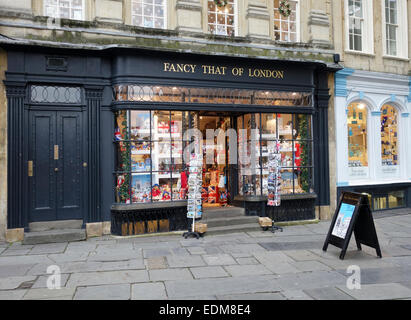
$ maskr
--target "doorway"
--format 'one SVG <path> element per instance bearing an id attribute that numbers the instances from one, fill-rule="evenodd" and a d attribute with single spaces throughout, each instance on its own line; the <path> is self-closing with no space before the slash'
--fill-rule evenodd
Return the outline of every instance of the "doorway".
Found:
<path id="1" fill-rule="evenodd" d="M 28 161 L 28 182 L 29 222 L 77 219 L 83 219 L 84 199 L 87 193 L 83 185 L 87 176 L 86 172 L 87 163 L 83 162 L 84 154 L 83 146 L 85 139 L 82 133 L 82 111 L 54 111 L 32 110 L 29 112 Z"/>
<path id="2" fill-rule="evenodd" d="M 199 113 L 199 128 L 203 137 L 203 176 L 202 199 L 203 207 L 219 207 L 228 206 L 230 190 L 230 184 L 229 137 L 226 135 L 227 129 L 231 128 L 231 118 L 226 115 L 212 115 L 209 113 Z"/>

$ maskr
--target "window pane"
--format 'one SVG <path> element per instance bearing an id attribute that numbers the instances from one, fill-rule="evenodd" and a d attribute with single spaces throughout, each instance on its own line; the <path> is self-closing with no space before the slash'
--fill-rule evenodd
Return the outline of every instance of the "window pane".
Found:
<path id="1" fill-rule="evenodd" d="M 295 190 L 293 191 L 296 193 L 308 193 L 313 192 L 312 185 L 312 170 L 311 168 L 297 167 L 294 171 L 295 175 L 294 186 Z"/>
<path id="2" fill-rule="evenodd" d="M 388 193 L 388 204 L 389 208 L 405 207 L 405 194 L 403 190 L 398 190 L 400 191 L 392 191 Z"/>
<path id="3" fill-rule="evenodd" d="M 158 173 L 153 172 L 153 176 L 152 197 L 153 201 L 170 201 L 171 199 L 171 172 L 156 172 Z"/>
<path id="4" fill-rule="evenodd" d="M 120 174 L 116 175 L 116 181 L 115 186 L 116 184 L 115 192 L 116 202 L 119 203 L 130 203 L 130 174 Z"/>
<path id="5" fill-rule="evenodd" d="M 277 114 L 278 131 L 279 139 L 282 140 L 291 140 L 293 139 L 292 116 L 291 114 Z"/>
<path id="6" fill-rule="evenodd" d="M 150 112 L 148 111 L 130 111 L 131 127 L 130 132 L 131 140 L 149 140 L 150 138 Z"/>
<path id="7" fill-rule="evenodd" d="M 166 111 L 154 111 L 153 113 L 153 117 L 152 122 L 153 120 L 152 129 L 152 140 L 170 140 L 171 138 L 170 117 L 170 112 Z"/>
<path id="8" fill-rule="evenodd" d="M 388 166 L 389 165 L 398 165 L 398 136 L 397 117 L 397 113 L 396 108 L 390 105 L 386 104 L 381 109 L 381 149 L 382 165 Z"/>
<path id="9" fill-rule="evenodd" d="M 138 203 L 151 202 L 151 177 L 150 173 L 146 174 L 133 174 L 132 177 L 131 189 L 132 199 L 132 203 Z"/>
<path id="10" fill-rule="evenodd" d="M 348 159 L 350 167 L 368 167 L 367 144 L 367 108 L 365 104 L 360 102 L 354 102 L 349 105 L 347 109 L 347 116 L 348 138 Z"/>
<path id="11" fill-rule="evenodd" d="M 150 144 L 149 142 L 135 143 L 131 143 L 131 171 L 135 172 L 139 172 L 150 171 L 151 169 Z"/>
<path id="12" fill-rule="evenodd" d="M 293 169 L 281 169 L 281 194 L 289 194 L 293 193 L 293 184 L 295 178 L 296 180 L 296 176 Z"/>
<path id="13" fill-rule="evenodd" d="M 214 0 L 208 0 L 208 28 L 210 32 L 215 34 L 227 36 L 231 36 L 235 34 L 235 29 L 234 29 L 236 17 L 234 5 L 234 0 L 229 0 L 227 5 L 223 7 L 219 7 L 215 5 Z"/>
<path id="14" fill-rule="evenodd" d="M 276 114 L 264 114 L 266 113 L 262 114 L 262 126 L 261 131 L 263 141 L 264 140 L 269 140 L 276 139 Z"/>

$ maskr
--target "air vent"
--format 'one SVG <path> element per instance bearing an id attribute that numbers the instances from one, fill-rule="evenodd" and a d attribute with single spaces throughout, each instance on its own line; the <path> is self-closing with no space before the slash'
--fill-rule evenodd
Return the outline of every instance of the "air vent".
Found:
<path id="1" fill-rule="evenodd" d="M 50 57 L 46 57 L 46 70 L 51 71 L 67 71 L 67 59 L 68 58 L 64 57 L 48 56 Z"/>

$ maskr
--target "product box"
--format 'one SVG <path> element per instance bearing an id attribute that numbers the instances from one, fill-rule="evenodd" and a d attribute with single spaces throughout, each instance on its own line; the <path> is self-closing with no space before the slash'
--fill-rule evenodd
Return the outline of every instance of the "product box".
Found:
<path id="1" fill-rule="evenodd" d="M 268 217 L 259 217 L 259 223 L 261 227 L 271 227 L 272 225 L 272 220 Z"/>
<path id="2" fill-rule="evenodd" d="M 207 230 L 207 224 L 203 223 L 195 223 L 194 227 L 194 231 L 200 233 L 205 233 Z"/>

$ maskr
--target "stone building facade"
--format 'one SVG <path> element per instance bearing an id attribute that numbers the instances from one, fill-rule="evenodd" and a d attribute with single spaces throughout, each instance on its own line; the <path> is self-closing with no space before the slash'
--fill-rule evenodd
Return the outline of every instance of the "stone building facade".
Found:
<path id="1" fill-rule="evenodd" d="M 321 191 L 316 186 L 315 218 L 329 218 L 335 207 L 336 198 L 335 157 L 335 138 L 333 104 L 334 80 L 334 72 L 342 68 L 335 59 L 334 54 L 339 52 L 346 66 L 362 68 L 370 64 L 371 58 L 376 60 L 377 72 L 391 72 L 403 74 L 405 69 L 409 70 L 409 59 L 387 59 L 376 53 L 374 57 L 345 54 L 342 43 L 343 31 L 342 6 L 331 0 L 309 0 L 289 1 L 291 13 L 287 18 L 279 13 L 277 0 L 243 0 L 229 1 L 223 12 L 210 0 L 158 0 L 145 2 L 136 0 L 29 0 L 0 0 L 0 155 L 0 239 L 21 239 L 30 221 L 29 206 L 30 199 L 19 199 L 29 188 L 24 180 L 27 173 L 27 157 L 24 153 L 28 145 L 23 136 L 24 120 L 16 120 L 17 112 L 7 116 L 8 109 L 14 111 L 20 106 L 23 115 L 25 105 L 38 102 L 30 95 L 40 83 L 44 88 L 52 82 L 53 87 L 62 82 L 74 87 L 76 81 L 83 81 L 85 108 L 99 105 L 108 112 L 100 115 L 111 125 L 115 117 L 110 110 L 110 89 L 113 85 L 112 61 L 124 54 L 124 59 L 115 63 L 117 68 L 123 60 L 133 64 L 132 54 L 146 56 L 141 52 L 150 52 L 162 59 L 168 55 L 176 57 L 176 61 L 187 60 L 197 61 L 193 57 L 221 64 L 232 61 L 239 65 L 249 66 L 261 64 L 267 68 L 271 65 L 278 66 L 295 74 L 297 79 L 298 70 L 313 70 L 313 93 L 314 109 L 320 108 L 325 111 L 312 111 L 316 133 L 314 149 L 330 148 L 330 158 L 327 151 L 324 158 L 316 157 L 314 167 L 317 184 L 323 186 Z M 108 182 L 108 189 L 91 192 L 84 210 L 84 226 L 97 224 L 97 229 L 109 226 L 111 206 L 113 202 L 111 176 L 115 165 L 104 160 L 88 158 L 89 165 L 86 174 L 89 184 Z M 88 132 L 97 141 L 101 141 L 104 130 Z M 54 67 L 47 64 L 46 69 L 35 69 L 45 58 L 48 63 L 58 63 Z M 126 77 L 127 66 L 123 66 L 124 74 L 118 77 L 133 82 L 132 76 Z M 184 84 L 189 78 L 175 78 L 178 83 Z M 206 84 L 199 78 L 192 78 L 200 85 Z M 79 61 L 70 65 L 80 55 L 85 63 Z M 261 82 L 261 88 L 269 88 L 270 84 Z M 108 170 L 107 177 L 100 173 L 103 168 Z M 100 152 L 98 146 L 90 147 L 92 151 Z M 229 84 L 234 86 L 237 80 L 227 80 Z M 247 89 L 246 82 L 237 84 Z M 274 113 L 285 110 L 272 108 Z"/>

